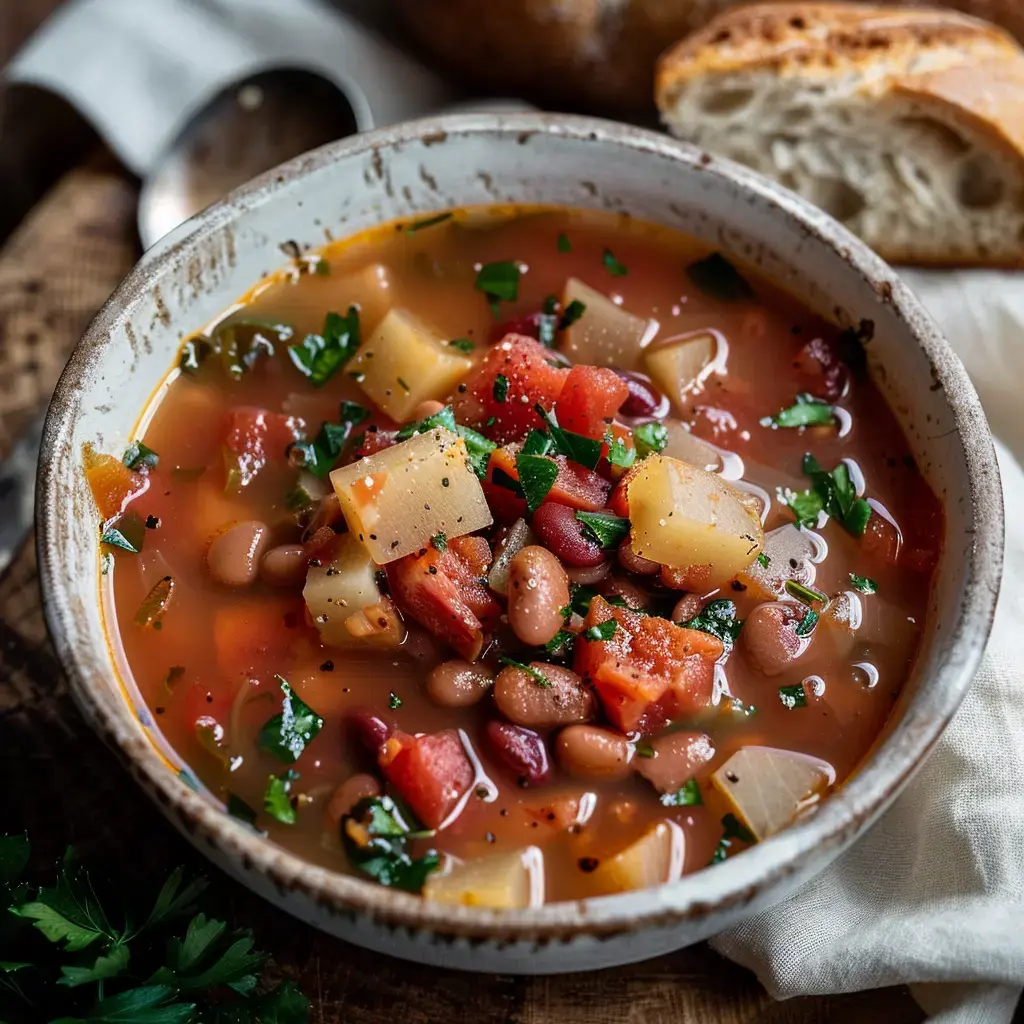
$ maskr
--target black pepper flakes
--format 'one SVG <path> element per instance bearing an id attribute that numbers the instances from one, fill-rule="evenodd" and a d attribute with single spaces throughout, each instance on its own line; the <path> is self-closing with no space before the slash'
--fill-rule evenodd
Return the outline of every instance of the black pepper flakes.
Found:
<path id="1" fill-rule="evenodd" d="M 148 515 L 145 524 L 147 529 L 153 530 L 157 529 L 161 526 L 161 522 L 160 518 L 153 515 Z"/>
<path id="2" fill-rule="evenodd" d="M 581 857 L 578 861 L 578 865 L 581 871 L 588 873 L 592 873 L 599 865 L 599 860 L 594 857 Z"/>
<path id="3" fill-rule="evenodd" d="M 334 670 L 335 666 L 332 660 L 328 659 L 320 665 L 320 670 L 326 672 L 330 672 Z"/>

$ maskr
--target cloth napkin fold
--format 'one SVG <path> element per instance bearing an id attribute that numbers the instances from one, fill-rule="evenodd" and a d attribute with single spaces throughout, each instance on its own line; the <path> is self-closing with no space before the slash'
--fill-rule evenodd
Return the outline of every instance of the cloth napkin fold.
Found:
<path id="1" fill-rule="evenodd" d="M 1024 473 L 1013 452 L 1024 453 L 1024 422 L 1018 388 L 1024 363 L 1024 275 L 980 272 L 907 272 L 904 276 L 938 320 L 972 376 L 994 429 L 1008 518 L 1003 584 L 990 645 L 966 700 L 920 772 L 870 832 L 814 880 L 784 901 L 712 940 L 717 951 L 753 970 L 773 997 L 848 992 L 907 982 L 921 1007 L 941 1024 L 1005 1024 L 1011 1020 L 1024 983 L 1024 668 L 1019 644 L 1024 617 L 1024 524 L 1017 513 L 1024 505 Z"/>

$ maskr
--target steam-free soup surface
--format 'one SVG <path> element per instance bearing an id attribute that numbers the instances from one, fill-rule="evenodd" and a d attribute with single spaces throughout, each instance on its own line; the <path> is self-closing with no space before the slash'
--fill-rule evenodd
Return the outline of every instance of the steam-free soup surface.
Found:
<path id="1" fill-rule="evenodd" d="M 86 465 L 105 524 L 104 570 L 112 581 L 110 627 L 159 726 L 197 778 L 234 813 L 307 859 L 442 900 L 510 907 L 649 886 L 714 865 L 807 813 L 851 773 L 878 733 L 913 664 L 940 542 L 942 513 L 916 468 L 896 420 L 864 371 L 862 336 L 827 325 L 739 265 L 665 229 L 595 212 L 519 209 L 391 224 L 309 255 L 264 281 L 217 325 L 188 343 L 173 378 L 124 461 L 87 452 Z"/>

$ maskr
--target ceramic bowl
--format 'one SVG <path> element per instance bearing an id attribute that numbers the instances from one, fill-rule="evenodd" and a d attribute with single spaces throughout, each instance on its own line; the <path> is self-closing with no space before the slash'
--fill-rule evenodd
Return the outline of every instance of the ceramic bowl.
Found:
<path id="1" fill-rule="evenodd" d="M 306 155 L 250 183 L 172 233 L 146 254 L 93 322 L 60 380 L 47 419 L 38 487 L 39 566 L 50 632 L 81 710 L 174 825 L 214 862 L 261 895 L 305 921 L 363 946 L 426 963 L 484 971 L 544 973 L 592 968 L 639 960 L 700 940 L 773 903 L 819 871 L 860 835 L 899 792 L 938 738 L 968 687 L 990 630 L 1002 562 L 1002 506 L 993 445 L 976 393 L 937 328 L 892 270 L 828 216 L 760 176 L 659 134 L 598 120 L 529 114 L 460 116 L 408 123 L 348 139 Z M 799 824 L 720 865 L 655 889 L 512 912 L 443 906 L 310 865 L 225 814 L 165 744 L 105 632 L 96 513 L 81 469 L 82 446 L 119 452 L 139 426 L 139 413 L 160 389 L 183 336 L 202 326 L 285 260 L 282 243 L 314 246 L 392 218 L 420 215 L 451 205 L 536 201 L 625 212 L 682 230 L 751 263 L 826 317 L 845 325 L 873 324 L 866 350 L 872 374 L 898 416 L 923 472 L 946 506 L 946 537 L 920 657 L 883 735 L 856 775 Z"/>

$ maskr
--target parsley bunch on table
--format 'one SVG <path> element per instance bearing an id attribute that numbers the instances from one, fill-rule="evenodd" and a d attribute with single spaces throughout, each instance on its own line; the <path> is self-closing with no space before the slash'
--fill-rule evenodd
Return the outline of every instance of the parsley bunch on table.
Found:
<path id="1" fill-rule="evenodd" d="M 253 937 L 197 910 L 196 901 L 208 884 L 202 878 L 187 882 L 180 868 L 173 872 L 153 899 L 141 908 L 101 893 L 69 850 L 50 886 L 35 887 L 24 880 L 31 850 L 26 836 L 0 836 L 0 1018 L 8 1024 L 49 1021 L 53 1024 L 200 1024 L 306 1024 L 309 1003 L 289 980 L 270 986 L 260 983 L 267 956 L 253 948 Z"/>

